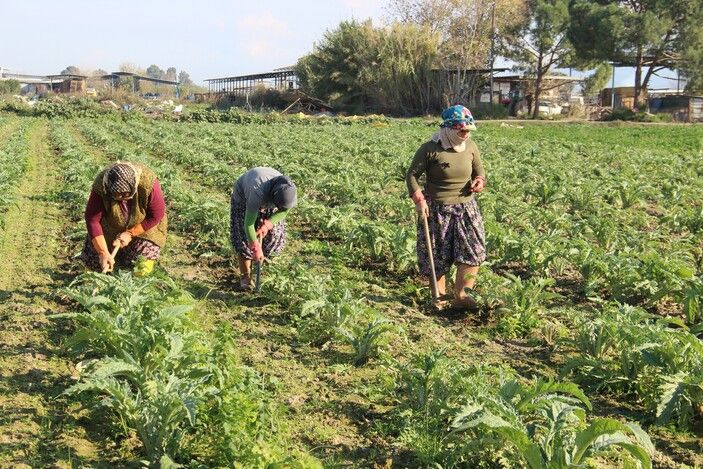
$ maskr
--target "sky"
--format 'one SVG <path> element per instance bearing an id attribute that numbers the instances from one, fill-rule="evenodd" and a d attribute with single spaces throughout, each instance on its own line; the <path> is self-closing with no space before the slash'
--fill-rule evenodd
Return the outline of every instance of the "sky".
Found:
<path id="1" fill-rule="evenodd" d="M 172 66 L 187 71 L 197 84 L 208 78 L 266 72 L 273 69 L 295 64 L 298 58 L 312 50 L 313 42 L 320 41 L 326 29 L 332 29 L 345 19 L 380 18 L 383 14 L 384 0 L 349 0 L 295 1 L 269 0 L 265 1 L 237 0 L 146 0 L 136 1 L 74 0 L 67 2 L 33 0 L 3 2 L 0 18 L 0 66 L 15 72 L 40 75 L 57 74 L 71 64 L 88 71 L 100 68 L 108 72 L 115 71 L 126 61 L 145 69 L 153 63 L 164 69 Z"/>
<path id="2" fill-rule="evenodd" d="M 267 72 L 274 69 L 295 64 L 298 58 L 312 50 L 314 43 L 321 40 L 326 30 L 333 29 L 343 20 L 372 18 L 379 25 L 384 15 L 385 0 L 303 0 L 297 1 L 269 0 L 260 2 L 248 0 L 140 0 L 73 0 L 67 3 L 44 0 L 4 1 L 0 18 L 0 66 L 15 72 L 40 75 L 57 74 L 70 65 L 75 65 L 87 72 L 99 68 L 108 72 L 117 71 L 122 63 L 130 63 L 145 69 L 153 63 L 164 69 L 173 66 L 179 71 L 185 70 L 197 84 L 204 84 L 204 79 Z M 618 69 L 615 76 L 616 86 L 633 86 L 634 70 Z M 676 81 L 655 79 L 651 88 L 676 88 Z M 675 77 L 675 71 L 665 74 Z"/>

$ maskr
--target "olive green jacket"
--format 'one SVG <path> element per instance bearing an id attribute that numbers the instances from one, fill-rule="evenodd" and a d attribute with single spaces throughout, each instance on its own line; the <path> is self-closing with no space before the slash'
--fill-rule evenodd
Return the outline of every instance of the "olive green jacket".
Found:
<path id="1" fill-rule="evenodd" d="M 479 151 L 473 140 L 469 139 L 466 143 L 464 151 L 458 153 L 452 149 L 443 149 L 440 143 L 431 140 L 425 143 L 418 149 L 406 174 L 406 182 L 410 196 L 418 190 L 422 189 L 419 180 L 422 174 L 426 175 L 425 190 L 427 197 L 444 204 L 454 204 L 468 202 L 473 196 L 471 185 L 472 181 L 478 177 L 486 178 L 486 173 L 482 164 Z"/>

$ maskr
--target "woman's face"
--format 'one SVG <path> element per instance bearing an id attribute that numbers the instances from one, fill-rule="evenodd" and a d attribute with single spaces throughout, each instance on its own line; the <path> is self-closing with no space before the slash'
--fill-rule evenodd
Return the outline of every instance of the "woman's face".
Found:
<path id="1" fill-rule="evenodd" d="M 113 194 L 113 198 L 118 201 L 127 200 L 131 199 L 132 195 L 128 192 L 117 192 Z"/>
<path id="2" fill-rule="evenodd" d="M 457 135 L 463 140 L 467 140 L 469 138 L 470 132 L 468 129 L 460 129 L 457 131 Z"/>

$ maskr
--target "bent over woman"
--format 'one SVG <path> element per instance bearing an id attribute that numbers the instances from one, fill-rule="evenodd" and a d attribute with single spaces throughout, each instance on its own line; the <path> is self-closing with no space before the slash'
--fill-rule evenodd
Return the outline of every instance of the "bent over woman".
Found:
<path id="1" fill-rule="evenodd" d="M 85 219 L 88 233 L 81 256 L 88 269 L 105 272 L 113 270 L 116 263 L 125 267 L 131 267 L 138 261 L 135 275 L 146 275 L 151 273 L 165 243 L 167 230 L 167 219 L 164 199 L 159 182 L 155 174 L 147 167 L 138 163 L 118 162 L 111 165 L 98 174 L 94 181 L 85 212 Z M 121 247 L 114 260 L 110 251 L 117 246 Z"/>
<path id="2" fill-rule="evenodd" d="M 234 185 L 231 197 L 230 226 L 230 241 L 233 248 L 237 253 L 240 271 L 240 289 L 246 290 L 251 288 L 251 261 L 259 263 L 266 257 L 278 255 L 285 245 L 286 225 L 284 220 L 290 209 L 296 205 L 297 201 L 296 187 L 290 178 L 269 167 L 256 167 L 246 172 L 238 178 Z"/>

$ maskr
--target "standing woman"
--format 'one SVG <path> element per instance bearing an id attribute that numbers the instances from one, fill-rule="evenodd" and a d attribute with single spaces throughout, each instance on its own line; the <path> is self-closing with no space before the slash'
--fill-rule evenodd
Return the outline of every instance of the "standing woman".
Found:
<path id="1" fill-rule="evenodd" d="M 283 175 L 277 170 L 267 167 L 256 167 L 246 172 L 238 178 L 234 185 L 231 197 L 230 228 L 230 240 L 233 248 L 237 253 L 241 277 L 240 288 L 246 290 L 252 288 L 251 275 L 251 267 L 252 261 L 259 263 L 267 257 L 280 253 L 285 244 L 285 218 L 289 210 L 297 204 L 296 187 L 289 177 Z"/>
<path id="2" fill-rule="evenodd" d="M 474 287 L 480 264 L 486 259 L 485 234 L 481 213 L 473 194 L 483 191 L 486 184 L 486 177 L 477 146 L 470 138 L 470 131 L 477 129 L 474 120 L 469 110 L 460 104 L 444 109 L 441 116 L 443 121 L 438 132 L 418 149 L 406 174 L 407 187 L 420 217 L 427 216 L 432 244 L 439 294 L 446 297 L 446 275 L 454 263 L 457 267 L 452 306 L 461 309 L 476 309 L 476 302 L 464 291 Z M 431 271 L 422 221 L 418 220 L 417 251 L 421 274 L 430 277 Z M 424 191 L 417 180 L 424 173 L 426 177 Z"/>
<path id="3" fill-rule="evenodd" d="M 167 219 L 164 199 L 159 182 L 155 174 L 147 167 L 138 163 L 118 162 L 101 171 L 94 181 L 85 212 L 85 219 L 88 233 L 81 256 L 87 267 L 92 270 L 105 272 L 113 270 L 116 262 L 125 267 L 132 267 L 138 259 L 135 275 L 147 275 L 151 273 L 165 243 L 167 230 Z M 117 246 L 121 247 L 114 259 L 110 253 Z"/>

